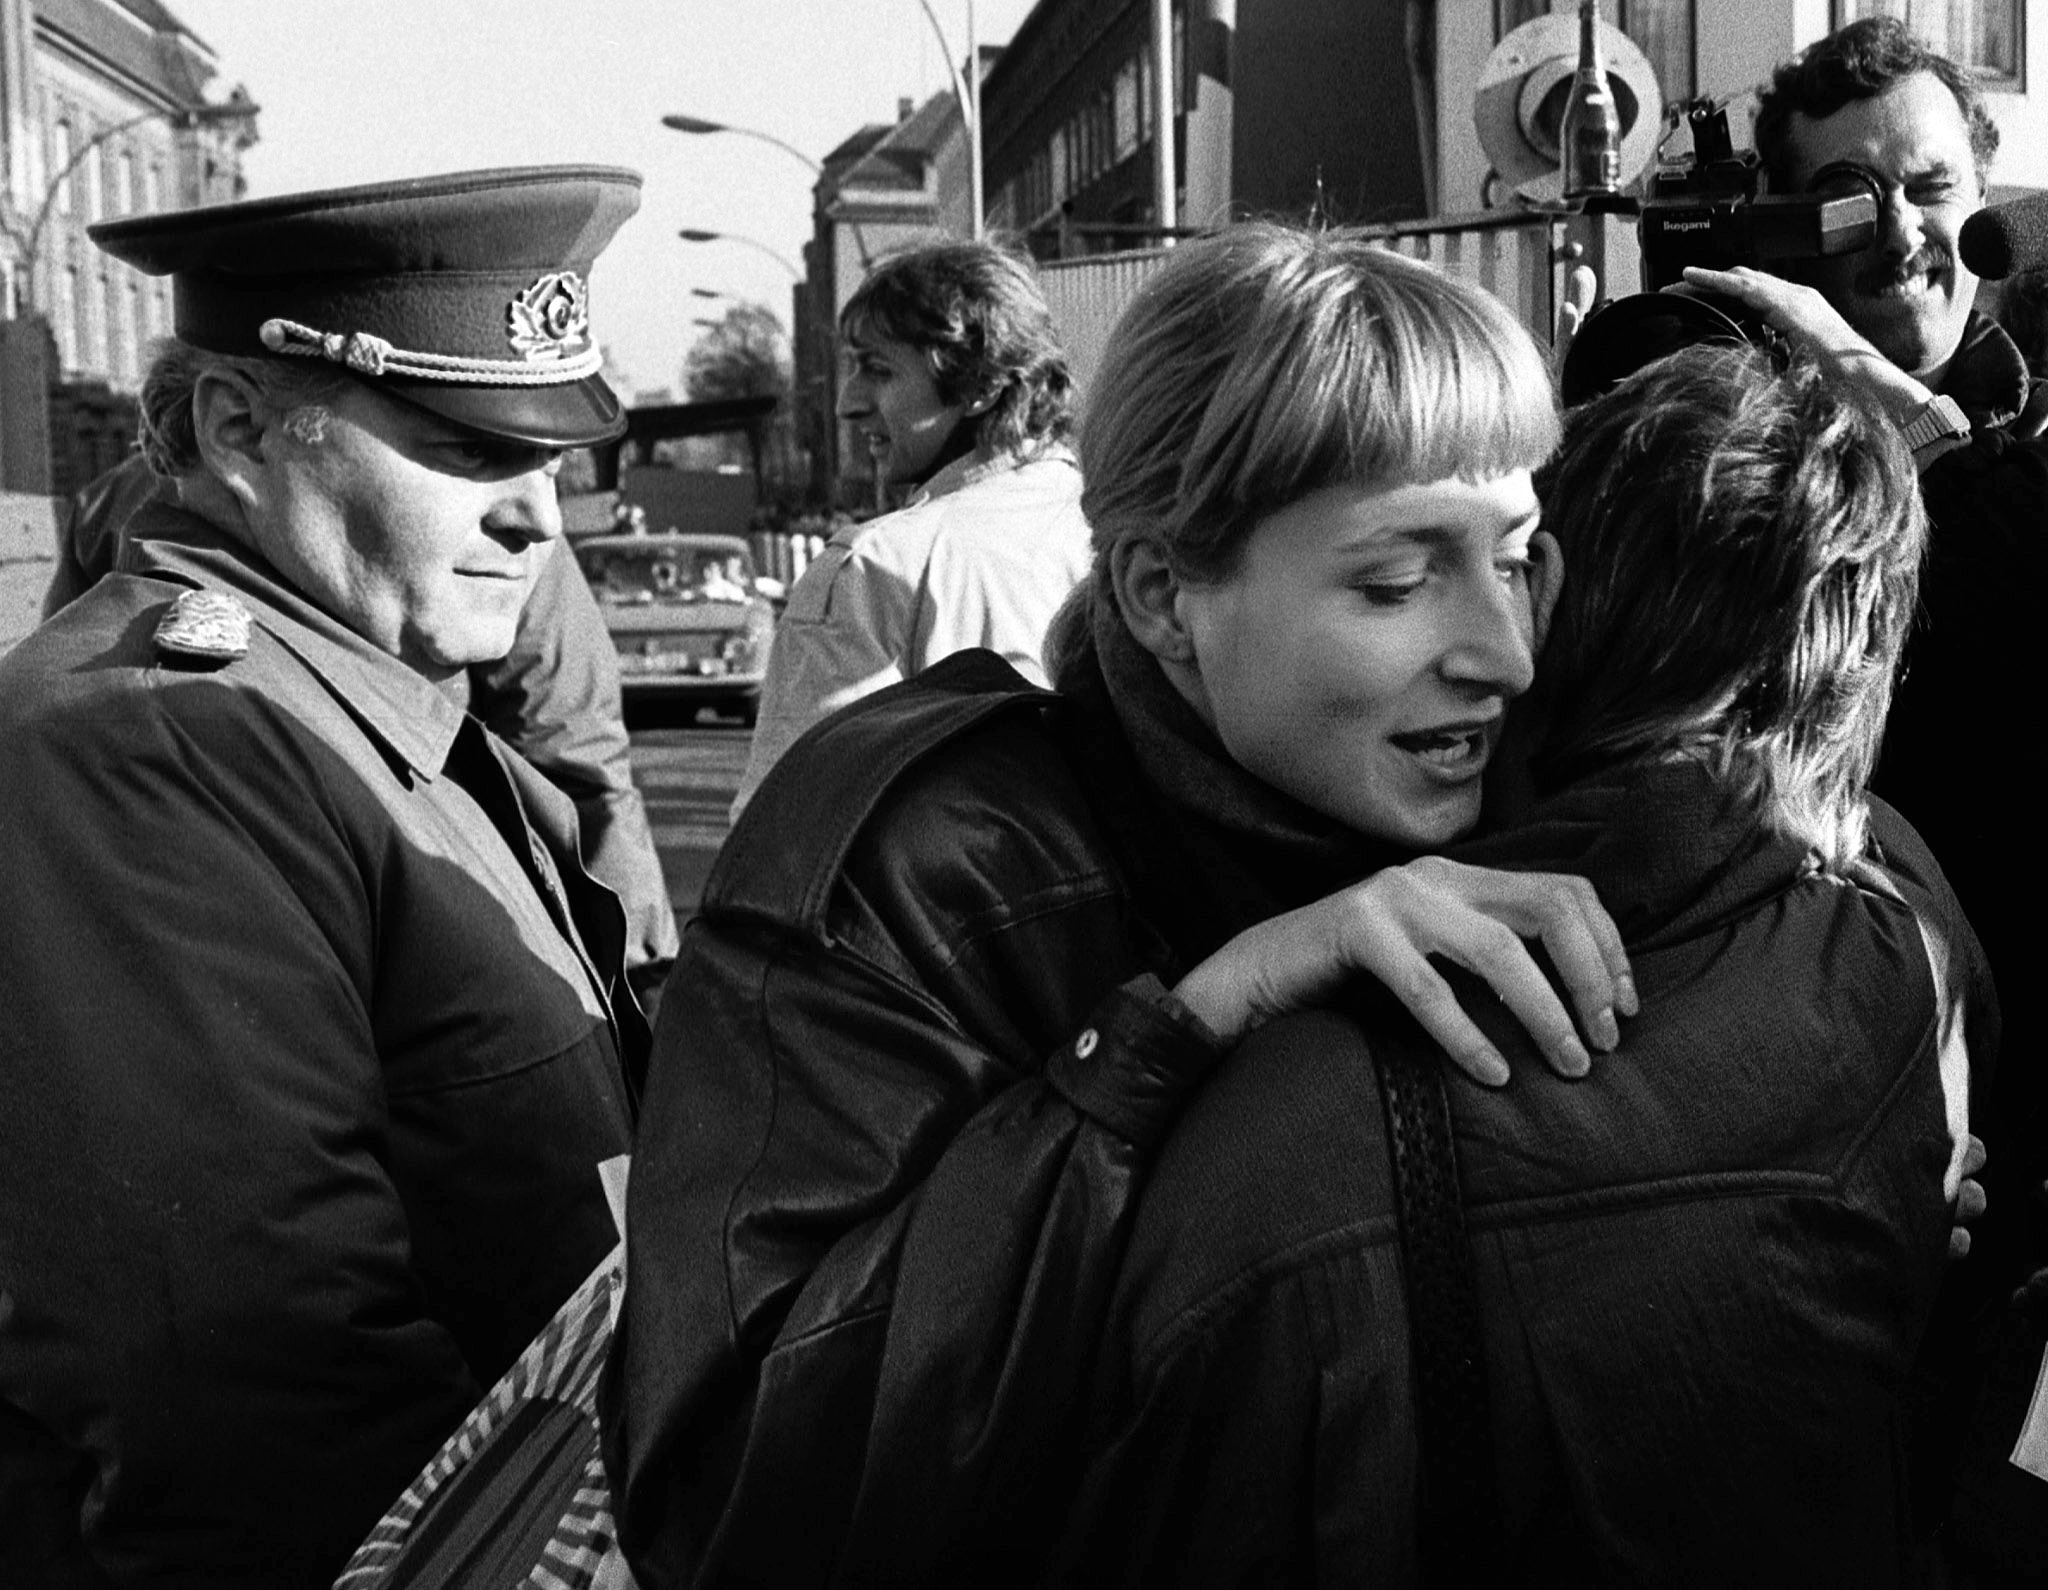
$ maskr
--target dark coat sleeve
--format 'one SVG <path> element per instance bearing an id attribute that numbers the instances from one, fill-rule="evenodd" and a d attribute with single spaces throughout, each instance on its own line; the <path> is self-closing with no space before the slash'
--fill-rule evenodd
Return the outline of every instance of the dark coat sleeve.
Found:
<path id="1" fill-rule="evenodd" d="M 0 768 L 0 808 L 9 830 L 0 875 L 0 1050 L 8 1106 L 0 1112 L 0 1404 L 0 1584 L 91 1583 L 249 1587 L 325 1586 L 368 1527 L 475 1399 L 479 1388 L 450 1336 L 427 1316 L 408 1262 L 408 1222 L 383 1162 L 387 1117 L 367 1004 L 377 932 L 346 841 L 348 784 L 286 735 L 220 737 L 226 718 L 202 711 L 183 721 L 139 711 L 120 724 L 12 726 Z"/>
<path id="2" fill-rule="evenodd" d="M 907 878 L 854 862 L 825 936 L 718 911 L 693 922 L 662 1010 L 629 1197 L 629 1287 L 605 1387 L 606 1448 L 623 1544 L 643 1586 L 849 1581 L 970 1582 L 1032 1559 L 1070 1475 L 1047 1468 L 1082 1400 L 1141 1165 L 1214 1054 L 1204 1034 L 1143 967 L 1120 893 L 1039 853 L 1026 858 L 1042 888 L 1035 900 L 1003 878 Z"/>
<path id="3" fill-rule="evenodd" d="M 566 794 L 577 807 L 583 864 L 618 895 L 628 917 L 627 962 L 629 968 L 666 965 L 676 956 L 678 929 L 642 797 L 633 782 L 617 657 L 599 608 L 570 548 L 563 544 L 545 559 L 517 629 L 513 649 L 503 661 L 471 671 L 470 709 Z"/>

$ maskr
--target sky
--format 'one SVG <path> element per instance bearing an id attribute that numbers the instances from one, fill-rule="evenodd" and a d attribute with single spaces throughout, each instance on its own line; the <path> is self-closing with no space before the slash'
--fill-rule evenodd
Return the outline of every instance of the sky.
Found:
<path id="1" fill-rule="evenodd" d="M 592 321 L 623 393 L 680 388 L 680 369 L 699 317 L 716 318 L 723 305 L 690 295 L 697 286 L 766 304 L 789 325 L 791 274 L 764 252 L 741 244 L 687 244 L 676 235 L 684 227 L 743 235 L 797 264 L 810 228 L 812 174 L 787 153 L 749 137 L 681 135 L 660 125 L 662 115 L 679 112 L 768 132 L 818 159 L 866 123 L 894 121 L 899 95 L 921 100 L 948 89 L 945 53 L 918 0 L 337 0 L 165 0 L 172 12 L 218 56 L 217 97 L 241 82 L 260 106 L 260 141 L 244 158 L 250 197 L 492 166 L 570 162 L 628 166 L 644 175 L 643 205 L 592 271 Z M 1035 0 L 972 0 L 977 38 L 983 45 L 1007 43 Z M 955 60 L 966 60 L 969 0 L 929 0 Z"/>

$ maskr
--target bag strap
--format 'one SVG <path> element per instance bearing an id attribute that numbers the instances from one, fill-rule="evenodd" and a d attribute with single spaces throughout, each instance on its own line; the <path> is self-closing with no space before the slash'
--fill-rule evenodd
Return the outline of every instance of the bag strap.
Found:
<path id="1" fill-rule="evenodd" d="M 1424 1583 L 1437 1587 L 1466 1586 L 1495 1578 L 1504 1560 L 1505 1532 L 1487 1384 L 1474 1261 L 1467 1233 L 1441 1051 L 1392 1001 L 1373 1000 L 1367 1021 L 1387 1133 L 1416 1380 L 1416 1419 L 1421 1460 L 1419 1526 Z"/>

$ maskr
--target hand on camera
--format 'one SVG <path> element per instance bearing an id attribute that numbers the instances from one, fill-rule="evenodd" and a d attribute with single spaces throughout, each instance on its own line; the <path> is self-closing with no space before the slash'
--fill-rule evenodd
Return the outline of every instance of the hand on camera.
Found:
<path id="1" fill-rule="evenodd" d="M 1439 954 L 1480 976 L 1524 1026 L 1558 1074 L 1576 1078 L 1591 1068 L 1588 1048 L 1609 1051 L 1620 1041 L 1616 1017 L 1637 1014 L 1637 999 L 1621 937 L 1590 884 L 1574 876 L 1493 871 L 1432 857 L 1380 871 L 1364 882 L 1245 931 L 1194 969 L 1174 991 L 1219 1037 L 1232 1044 L 1266 1019 L 1316 1002 L 1362 971 L 1383 982 L 1465 1073 L 1481 1084 L 1500 1086 L 1510 1077 L 1506 1061 L 1463 1009 L 1428 957 Z M 1585 1040 L 1523 940 L 1540 939 L 1568 990 Z"/>

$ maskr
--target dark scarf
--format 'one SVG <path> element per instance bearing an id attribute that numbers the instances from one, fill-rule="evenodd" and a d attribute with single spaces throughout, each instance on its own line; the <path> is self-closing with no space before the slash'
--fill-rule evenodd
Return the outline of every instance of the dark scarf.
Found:
<path id="1" fill-rule="evenodd" d="M 1099 812 L 1130 871 L 1141 908 L 1189 967 L 1242 929 L 1310 902 L 1412 853 L 1361 836 L 1264 783 L 1238 765 L 1124 624 L 1112 598 L 1096 587 L 1086 625 L 1077 625 L 1054 665 L 1054 686 L 1077 707 L 1075 730 Z"/>
<path id="2" fill-rule="evenodd" d="M 1702 763 L 1689 757 L 1587 767 L 1511 827 L 1464 841 L 1448 853 L 1459 862 L 1508 870 L 1571 873 L 1591 880 L 1624 938 L 1640 948 L 1654 948 L 1669 936 L 1697 933 L 1705 924 L 1743 914 L 1812 869 L 1807 845 L 1768 831 L 1748 804 L 1731 793 Z"/>

